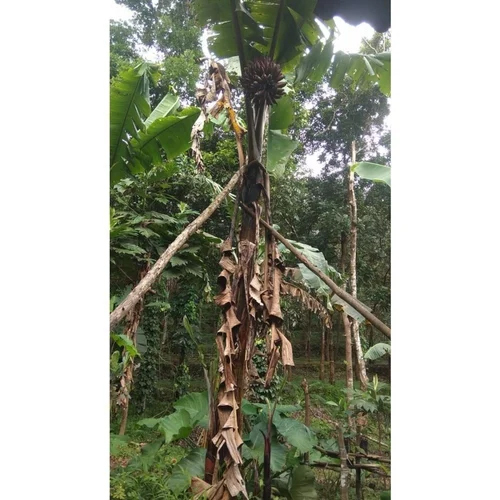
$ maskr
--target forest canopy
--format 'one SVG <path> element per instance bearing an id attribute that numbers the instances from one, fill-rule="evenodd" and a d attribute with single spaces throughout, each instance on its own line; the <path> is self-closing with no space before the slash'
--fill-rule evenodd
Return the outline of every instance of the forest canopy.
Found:
<path id="1" fill-rule="evenodd" d="M 190 498 L 202 493 L 208 498 L 389 498 L 390 494 L 390 166 L 390 32 L 375 33 L 353 52 L 336 51 L 336 19 L 319 17 L 314 3 L 301 0 L 250 1 L 196 0 L 192 2 L 120 0 L 133 14 L 129 21 L 110 21 L 110 336 L 111 498 Z M 144 55 L 153 48 L 158 59 L 152 63 Z"/>

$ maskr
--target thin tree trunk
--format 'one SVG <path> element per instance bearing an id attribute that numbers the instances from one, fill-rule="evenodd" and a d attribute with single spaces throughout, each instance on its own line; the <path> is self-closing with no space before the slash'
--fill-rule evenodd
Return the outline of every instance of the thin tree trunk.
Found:
<path id="1" fill-rule="evenodd" d="M 121 387 L 124 397 L 121 404 L 122 410 L 121 420 L 119 432 L 119 435 L 125 435 L 128 417 L 130 396 L 131 386 L 132 388 L 134 364 L 133 359 L 129 359 L 125 372 L 120 381 Z M 141 299 L 135 306 L 133 311 L 129 315 L 129 323 L 126 331 L 126 335 L 132 342 L 135 347 L 137 344 L 136 336 L 143 308 L 143 300 Z M 124 347 L 124 354 L 126 353 L 126 349 Z"/>
<path id="2" fill-rule="evenodd" d="M 329 380 L 330 384 L 334 384 L 335 365 L 334 354 L 333 330 L 334 329 L 329 329 L 329 340 L 328 344 L 329 356 Z"/>
<path id="3" fill-rule="evenodd" d="M 220 205 L 230 192 L 236 185 L 243 173 L 244 167 L 240 167 L 227 184 L 208 207 L 179 234 L 163 253 L 154 265 L 139 283 L 119 305 L 115 309 L 110 315 L 110 331 L 131 311 L 138 302 L 148 291 L 159 277 L 171 259 L 182 247 L 190 237 L 193 234 L 204 224 Z"/>
<path id="4" fill-rule="evenodd" d="M 298 250 L 284 237 L 264 220 L 259 219 L 261 224 L 267 229 L 299 260 L 316 275 L 340 298 L 350 305 L 366 319 L 376 328 L 387 337 L 391 339 L 391 329 L 367 309 L 364 305 L 354 298 L 342 288 L 335 284 L 328 276 L 315 266 Z M 242 209 L 255 218 L 255 213 L 247 206 L 242 203 Z"/>
<path id="5" fill-rule="evenodd" d="M 354 188 L 354 174 L 349 167 L 348 174 L 348 188 L 351 226 L 350 229 L 350 276 L 351 294 L 353 298 L 357 299 L 357 271 L 356 267 L 357 245 L 357 206 Z M 357 365 L 360 383 L 362 390 L 366 390 L 368 381 L 364 359 L 361 345 L 359 329 L 359 324 L 356 319 L 351 318 L 352 334 L 354 341 Z M 352 162 L 356 164 L 356 153 L 355 140 L 352 143 Z"/>
<path id="6" fill-rule="evenodd" d="M 349 321 L 348 317 L 346 313 L 342 313 L 342 317 L 344 328 L 345 341 L 346 359 L 346 386 L 348 390 L 347 395 L 348 405 L 352 399 L 352 392 L 354 387 L 353 382 L 353 370 L 352 351 L 351 334 L 351 330 Z"/>
<path id="7" fill-rule="evenodd" d="M 355 473 L 356 475 L 356 500 L 362 500 L 361 476 L 361 468 L 357 468 Z M 361 427 L 358 423 L 356 426 L 356 444 L 358 450 L 361 444 Z M 355 462 L 357 465 L 361 464 L 361 458 L 357 454 L 355 458 Z"/>
<path id="8" fill-rule="evenodd" d="M 323 381 L 325 377 L 325 347 L 326 343 L 325 338 L 325 327 L 323 323 L 322 322 L 321 329 L 321 341 L 320 350 L 321 348 L 320 357 L 320 371 L 319 378 L 322 382 Z"/>
<path id="9" fill-rule="evenodd" d="M 331 333 L 330 328 L 326 328 L 325 333 L 325 380 L 326 378 L 326 371 L 328 371 L 328 379 L 330 383 L 330 358 L 331 360 L 330 343 Z"/>
<path id="10" fill-rule="evenodd" d="M 352 353 L 351 330 L 349 319 L 346 313 L 342 311 L 342 320 L 344 328 L 345 342 L 346 372 L 347 402 L 349 406 L 352 399 L 353 383 L 353 368 Z M 345 274 L 345 265 L 347 245 L 347 237 L 343 231 L 341 234 L 341 246 L 340 269 L 341 274 Z M 343 288 L 345 289 L 346 285 L 344 283 Z M 348 421 L 351 421 L 350 417 Z"/>
<path id="11" fill-rule="evenodd" d="M 305 426 L 310 427 L 311 423 L 310 404 L 310 399 L 309 388 L 308 384 L 307 379 L 304 378 L 301 385 L 304 391 L 304 405 L 305 413 L 304 422 Z M 304 453 L 304 462 L 307 463 L 309 462 L 309 453 Z"/>
<path id="12" fill-rule="evenodd" d="M 308 320 L 306 336 L 306 358 L 309 365 L 310 359 L 310 349 L 311 329 L 311 312 L 312 311 L 308 310 Z"/>
<path id="13" fill-rule="evenodd" d="M 336 422 L 336 426 L 338 434 L 338 443 L 340 455 L 341 464 L 340 465 L 340 496 L 341 500 L 349 500 L 349 490 L 350 474 L 349 469 L 347 463 L 347 455 L 344 438 L 341 426 Z"/>

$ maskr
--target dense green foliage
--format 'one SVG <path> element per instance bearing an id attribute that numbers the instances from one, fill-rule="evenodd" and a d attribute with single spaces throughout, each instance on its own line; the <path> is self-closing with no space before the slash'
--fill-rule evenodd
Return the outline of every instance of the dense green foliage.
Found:
<path id="1" fill-rule="evenodd" d="M 239 166 L 234 136 L 221 127 L 206 128 L 201 148 L 206 169 L 199 171 L 190 152 L 190 130 L 199 113 L 194 92 L 202 74 L 201 24 L 210 18 L 215 35 L 209 41 L 209 48 L 227 57 L 237 55 L 236 43 L 224 22 L 224 2 L 214 2 L 213 11 L 204 10 L 205 2 L 118 0 L 135 13 L 130 23 L 111 22 L 110 55 L 112 132 L 111 137 L 111 186 L 110 285 L 113 307 L 131 290 L 185 226 L 208 205 Z M 389 113 L 387 81 L 391 62 L 380 79 L 372 76 L 367 68 L 385 60 L 391 38 L 378 34 L 362 47 L 359 55 L 336 58 L 332 67 L 333 44 L 321 40 L 318 27 L 305 23 L 296 44 L 282 42 L 295 28 L 294 16 L 286 14 L 277 51 L 290 84 L 289 93 L 272 111 L 268 141 L 269 170 L 272 174 L 271 199 L 273 222 L 282 234 L 313 255 L 340 284 L 349 278 L 340 274 L 342 247 L 350 228 L 347 199 L 347 174 L 352 163 L 351 142 L 356 141 L 357 161 L 390 166 L 390 133 L 384 123 Z M 216 292 L 220 242 L 227 237 L 235 200 L 229 198 L 173 258 L 145 300 L 138 332 L 129 422 L 126 436 L 117 436 L 118 420 L 113 410 L 111 498 L 161 499 L 190 498 L 186 491 L 191 476 L 203 477 L 202 429 L 207 427 L 206 386 L 200 352 L 204 353 L 205 367 L 217 361 L 214 337 L 220 325 L 220 312 L 211 299 Z M 335 365 L 335 383 L 318 382 L 322 320 L 315 314 L 310 318 L 300 301 L 283 297 L 284 331 L 293 344 L 296 365 L 291 378 L 279 368 L 269 389 L 262 387 L 268 360 L 260 353 L 253 358 L 257 373 L 244 408 L 246 424 L 242 454 L 246 465 L 254 464 L 262 475 L 264 438 L 272 403 L 279 402 L 271 426 L 273 489 L 280 498 L 333 498 L 338 494 L 336 469 L 319 474 L 303 463 L 304 457 L 336 467 L 340 461 L 313 448 L 339 452 L 333 434 L 334 422 L 341 422 L 348 437 L 347 417 L 367 414 L 366 433 L 390 443 L 390 387 L 372 376 L 378 371 L 387 380 L 386 363 L 391 346 L 369 325 L 361 324 L 363 350 L 378 344 L 367 356 L 371 382 L 366 392 L 356 389 L 351 407 L 346 404 L 343 330 L 340 315 L 302 268 L 301 286 L 332 310 Z M 385 322 L 390 323 L 390 186 L 357 177 L 355 186 L 358 208 L 358 297 Z M 113 332 L 111 380 L 116 387 L 124 370 L 123 346 L 116 342 L 125 329 L 122 325 Z M 264 42 L 250 19 L 240 12 L 246 35 L 246 50 L 250 56 Z M 313 416 L 310 427 L 304 425 L 304 394 L 299 384 L 306 377 L 309 381 Z M 267 29 L 273 28 L 277 2 L 268 2 L 261 10 L 258 22 Z M 233 107 L 246 119 L 236 77 Z M 140 55 L 153 48 L 159 56 L 155 65 L 146 64 Z M 249 493 L 255 489 L 254 467 L 248 466 L 245 478 Z M 370 474 L 370 483 L 379 493 L 387 484 Z M 296 266 L 295 258 L 282 252 L 287 265 Z M 314 154 L 316 169 L 309 169 Z M 307 8 L 296 15 L 309 16 Z"/>

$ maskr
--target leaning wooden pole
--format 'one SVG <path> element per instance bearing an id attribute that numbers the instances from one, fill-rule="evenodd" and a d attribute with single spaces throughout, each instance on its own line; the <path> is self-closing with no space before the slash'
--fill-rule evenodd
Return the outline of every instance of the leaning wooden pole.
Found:
<path id="1" fill-rule="evenodd" d="M 367 309 L 356 299 L 333 282 L 327 275 L 314 265 L 297 249 L 284 237 L 277 231 L 263 220 L 260 218 L 260 223 L 265 227 L 294 255 L 310 270 L 327 284 L 331 290 L 343 300 L 350 305 L 357 311 L 376 328 L 387 337 L 391 339 L 391 329 Z M 255 217 L 254 212 L 244 204 L 240 204 L 246 212 Z"/>
<path id="2" fill-rule="evenodd" d="M 147 274 L 119 305 L 114 310 L 110 315 L 110 330 L 112 330 L 134 307 L 139 301 L 150 289 L 159 277 L 172 258 L 182 247 L 187 241 L 210 217 L 237 184 L 243 172 L 244 168 L 240 168 L 233 176 L 228 183 L 207 208 L 181 232 L 173 242 L 167 248 Z"/>

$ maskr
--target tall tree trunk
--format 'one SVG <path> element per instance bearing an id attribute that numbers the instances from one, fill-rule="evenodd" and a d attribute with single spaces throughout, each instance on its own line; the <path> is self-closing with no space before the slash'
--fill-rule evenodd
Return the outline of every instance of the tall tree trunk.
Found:
<path id="1" fill-rule="evenodd" d="M 346 371 L 346 376 L 347 398 L 348 406 L 352 400 L 353 382 L 353 370 L 352 353 L 351 330 L 349 319 L 346 313 L 342 312 L 341 314 L 342 318 L 342 322 L 344 327 L 345 343 Z M 347 237 L 343 231 L 341 234 L 341 246 L 340 269 L 341 274 L 345 275 L 345 264 L 347 249 Z M 345 290 L 346 284 L 341 287 Z"/>
<path id="2" fill-rule="evenodd" d="M 350 275 L 351 295 L 357 300 L 357 271 L 356 266 L 357 244 L 357 206 L 354 188 L 354 174 L 349 167 L 348 174 L 348 188 L 351 226 L 350 229 Z M 351 317 L 351 322 L 352 334 L 354 341 L 359 379 L 362 389 L 366 390 L 368 381 L 364 359 L 361 345 L 359 329 L 359 322 L 355 319 Z M 356 164 L 356 153 L 355 140 L 352 143 L 352 162 Z"/>
<path id="3" fill-rule="evenodd" d="M 325 327 L 323 323 L 321 325 L 321 330 L 320 361 L 320 370 L 319 379 L 323 381 L 325 377 L 325 350 L 326 345 L 325 334 Z"/>

